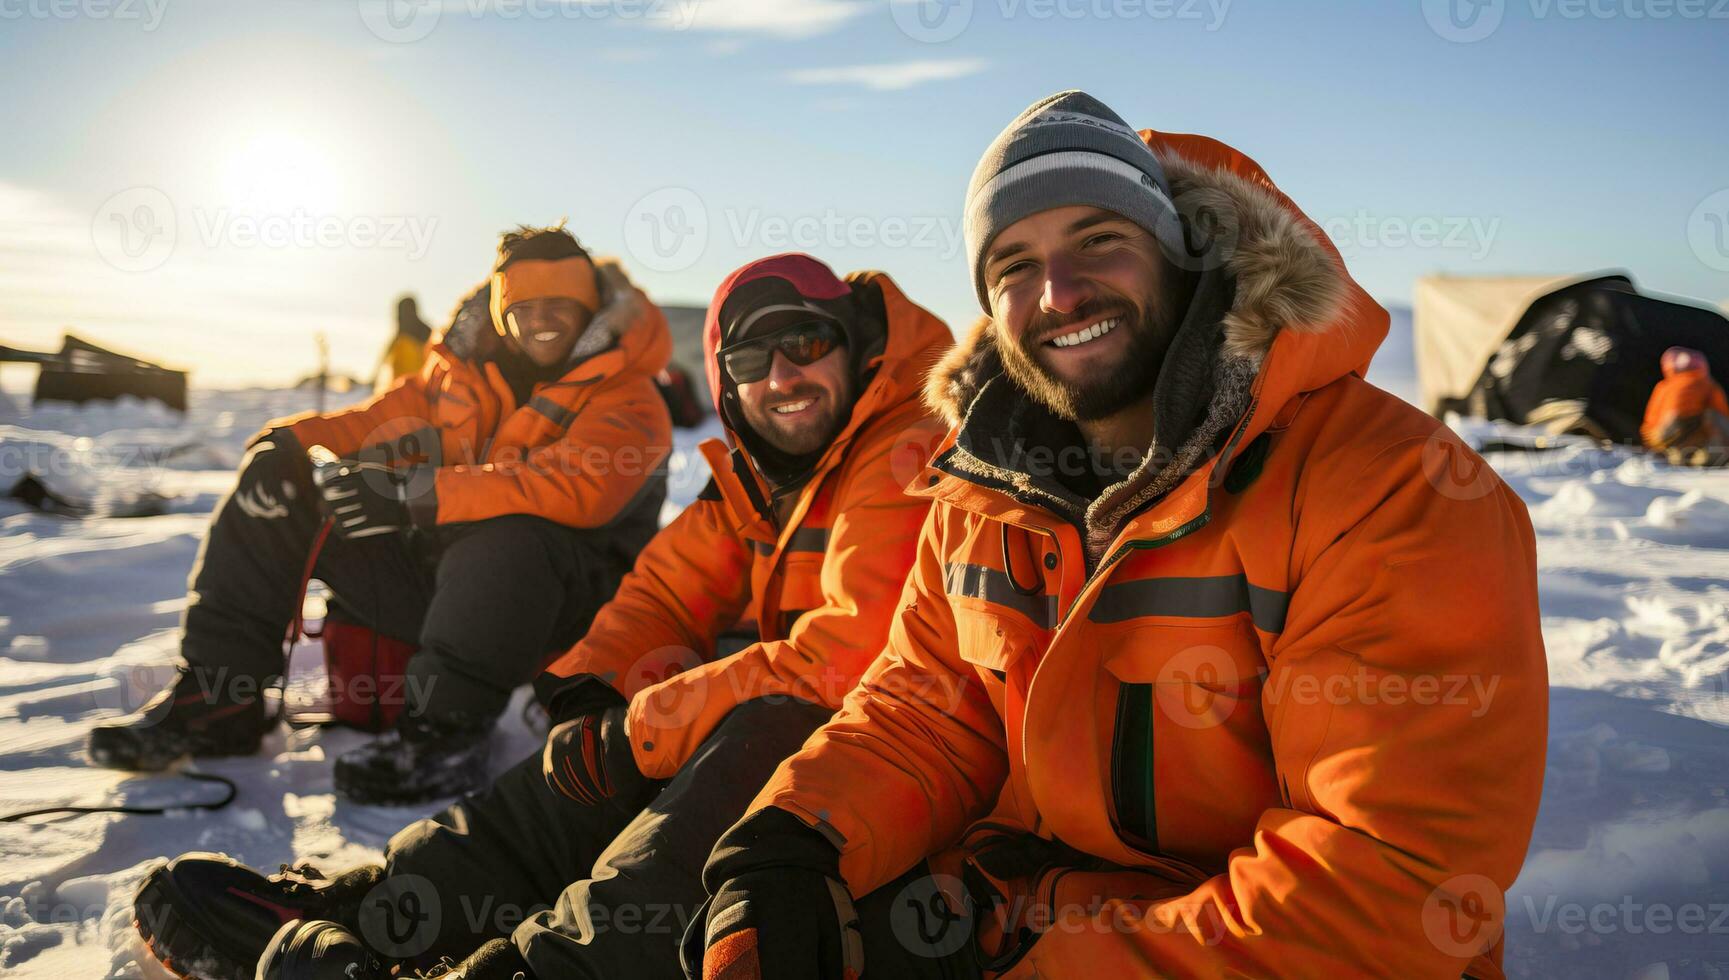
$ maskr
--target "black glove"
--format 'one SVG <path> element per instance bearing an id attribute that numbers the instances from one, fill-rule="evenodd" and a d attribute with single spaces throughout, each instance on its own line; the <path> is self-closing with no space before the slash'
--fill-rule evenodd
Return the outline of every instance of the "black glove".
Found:
<path id="1" fill-rule="evenodd" d="M 769 807 L 747 816 L 719 839 L 702 874 L 710 895 L 705 914 L 694 920 L 682 951 L 687 978 L 713 980 L 737 975 L 773 980 L 847 980 L 863 973 L 863 948 L 857 915 L 839 871 L 840 851 L 827 838 L 782 809 Z M 692 941 L 700 934 L 701 946 Z"/>
<path id="2" fill-rule="evenodd" d="M 626 706 L 618 705 L 599 711 L 581 714 L 552 728 L 543 751 L 543 773 L 550 789 L 585 806 L 596 806 L 607 800 L 628 811 L 635 808 L 648 781 L 639 770 L 625 732 Z"/>
<path id="3" fill-rule="evenodd" d="M 413 525 L 409 505 L 409 486 L 425 483 L 414 469 L 394 469 L 380 463 L 339 459 L 322 446 L 316 446 L 307 452 L 313 463 L 313 481 L 318 489 L 322 510 L 333 519 L 335 532 L 346 539 L 356 539 L 400 531 Z"/>

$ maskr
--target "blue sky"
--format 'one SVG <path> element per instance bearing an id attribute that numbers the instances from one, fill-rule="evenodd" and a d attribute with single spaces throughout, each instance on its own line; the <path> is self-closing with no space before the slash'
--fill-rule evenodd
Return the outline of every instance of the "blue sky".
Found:
<path id="1" fill-rule="evenodd" d="M 1421 0 L 1298 4 L 1268 0 L 754 0 L 443 0 L 0 0 L 0 343 L 53 346 L 62 328 L 191 368 L 205 385 L 287 380 L 312 366 L 315 331 L 328 334 L 337 368 L 366 373 L 386 337 L 394 296 L 413 291 L 434 323 L 486 270 L 498 230 L 565 217 L 591 248 L 620 255 L 656 300 L 702 302 L 728 270 L 761 254 L 803 247 L 843 270 L 881 267 L 954 326 L 977 315 L 958 238 L 962 191 L 981 149 L 1026 103 L 1067 86 L 1088 89 L 1138 126 L 1210 134 L 1249 152 L 1337 240 L 1354 274 L 1384 302 L 1408 302 L 1413 279 L 1426 273 L 1566 273 L 1625 267 L 1646 287 L 1720 304 L 1729 294 L 1729 161 L 1729 0 Z"/>

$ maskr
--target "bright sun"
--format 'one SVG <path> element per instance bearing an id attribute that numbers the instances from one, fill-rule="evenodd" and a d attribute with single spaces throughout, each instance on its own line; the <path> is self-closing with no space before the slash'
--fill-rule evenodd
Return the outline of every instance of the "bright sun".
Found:
<path id="1" fill-rule="evenodd" d="M 328 153 L 302 137 L 284 132 L 268 132 L 255 135 L 239 144 L 227 156 L 224 166 L 224 181 L 230 198 L 246 208 L 272 213 L 287 213 L 297 209 L 314 213 L 328 210 L 335 205 L 339 187 L 337 172 Z"/>

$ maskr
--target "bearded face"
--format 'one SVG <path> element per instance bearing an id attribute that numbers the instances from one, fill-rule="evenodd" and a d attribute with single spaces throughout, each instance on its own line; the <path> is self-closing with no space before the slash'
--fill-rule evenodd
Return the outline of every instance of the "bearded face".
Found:
<path id="1" fill-rule="evenodd" d="M 1060 418 L 1078 422 L 1106 419 L 1151 393 L 1169 345 L 1180 323 L 1181 310 L 1155 296 L 1146 296 L 1134 301 L 1117 297 L 1089 300 L 1070 314 L 1040 312 L 1018 337 L 1005 337 L 999 329 L 999 348 L 1008 376 L 1040 404 Z M 1095 353 L 1087 349 L 1114 336 L 1121 335 Z"/>
<path id="2" fill-rule="evenodd" d="M 1039 212 L 1012 224 L 998 235 L 986 257 L 985 278 L 1000 353 L 1008 376 L 1054 414 L 1078 422 L 1106 419 L 1151 393 L 1164 357 L 1184 313 L 1185 276 L 1168 261 L 1151 233 L 1119 215 L 1096 207 L 1070 206 Z"/>

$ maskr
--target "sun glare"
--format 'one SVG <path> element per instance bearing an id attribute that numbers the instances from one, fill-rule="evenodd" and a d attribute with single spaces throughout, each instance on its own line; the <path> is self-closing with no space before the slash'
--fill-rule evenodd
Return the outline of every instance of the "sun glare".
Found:
<path id="1" fill-rule="evenodd" d="M 314 213 L 331 209 L 340 189 L 336 170 L 328 153 L 302 137 L 286 132 L 266 132 L 248 138 L 229 153 L 224 166 L 224 180 L 231 199 L 243 207 L 271 213 L 286 213 L 297 209 Z"/>

